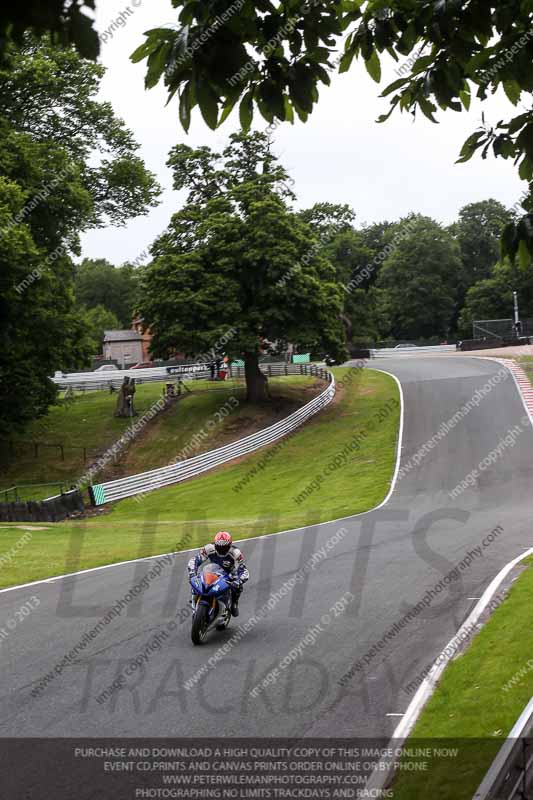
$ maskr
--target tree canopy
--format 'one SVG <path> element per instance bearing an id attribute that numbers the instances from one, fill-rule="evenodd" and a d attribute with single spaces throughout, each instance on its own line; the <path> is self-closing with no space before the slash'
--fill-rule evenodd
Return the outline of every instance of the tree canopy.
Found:
<path id="1" fill-rule="evenodd" d="M 460 251 L 449 232 L 435 221 L 420 215 L 414 215 L 398 224 L 400 228 L 408 225 L 407 232 L 397 242 L 392 253 L 384 262 L 376 283 L 381 314 L 386 321 L 386 333 L 393 334 L 396 339 L 422 339 L 434 336 L 449 337 L 452 327 L 458 280 L 461 270 Z"/>
<path id="2" fill-rule="evenodd" d="M 151 88 L 163 78 L 170 99 L 178 95 L 181 124 L 188 130 L 192 110 L 197 106 L 211 129 L 221 124 L 238 104 L 241 126 L 248 130 L 256 108 L 266 121 L 293 121 L 296 115 L 305 122 L 319 100 L 319 86 L 329 84 L 332 71 L 347 72 L 354 61 L 361 58 L 374 81 L 381 82 L 383 56 L 388 53 L 399 65 L 396 71 L 401 76 L 384 89 L 382 96 L 390 99 L 390 110 L 379 118 L 384 122 L 396 108 L 416 116 L 419 112 L 435 122 L 438 109 L 460 112 L 469 109 L 473 95 L 482 101 L 502 87 L 514 108 L 533 90 L 533 61 L 532 5 L 530 0 L 397 0 L 282 0 L 278 3 L 224 0 L 172 0 L 179 13 L 177 28 L 153 28 L 131 58 L 135 61 L 147 59 L 146 87 Z M 490 149 L 497 158 L 513 159 L 528 187 L 522 208 L 527 212 L 517 224 L 509 222 L 502 239 L 503 252 L 514 258 L 518 254 L 524 266 L 533 258 L 533 110 L 527 109 L 491 127 L 484 124 L 466 140 L 459 159 L 466 162 L 479 149 L 485 158 Z"/>
<path id="3" fill-rule="evenodd" d="M 92 356 L 102 354 L 104 334 L 105 330 L 116 330 L 120 328 L 120 324 L 118 318 L 107 308 L 102 305 L 96 305 L 89 309 L 82 309 L 84 317 L 84 323 L 90 343 L 91 351 Z"/>
<path id="4" fill-rule="evenodd" d="M 84 259 L 75 269 L 74 290 L 77 302 L 88 309 L 102 307 L 110 312 L 116 318 L 117 324 L 106 326 L 110 328 L 130 328 L 136 305 L 140 271 L 127 264 L 120 267 L 116 267 L 105 259 Z"/>
<path id="5" fill-rule="evenodd" d="M 93 19 L 83 12 L 87 10 L 94 12 L 96 0 L 25 0 L 23 3 L 4 3 L 0 8 L 0 61 L 6 49 L 12 44 L 21 45 L 27 32 L 38 38 L 49 35 L 54 45 L 74 45 L 83 57 L 94 59 L 98 56 L 100 48 L 98 35 L 93 26 Z"/>
<path id="6" fill-rule="evenodd" d="M 461 283 L 467 288 L 479 281 L 489 277 L 493 268 L 500 261 L 500 241 L 502 233 L 506 225 L 513 220 L 513 213 L 502 204 L 494 199 L 487 200 L 468 204 L 460 210 L 458 220 L 451 228 L 451 232 L 459 243 L 463 265 L 463 275 Z"/>
<path id="7" fill-rule="evenodd" d="M 123 225 L 130 218 L 147 213 L 149 209 L 157 205 L 160 189 L 154 176 L 145 166 L 138 154 L 139 146 L 132 133 L 114 112 L 111 104 L 97 99 L 100 83 L 106 71 L 103 67 L 81 58 L 73 48 L 54 47 L 46 40 L 36 42 L 27 36 L 21 48 L 10 49 L 8 63 L 0 66 L 0 114 L 17 132 L 27 134 L 36 142 L 46 143 L 51 141 L 60 146 L 79 171 L 84 186 L 92 197 L 92 214 L 84 220 L 84 226 Z"/>

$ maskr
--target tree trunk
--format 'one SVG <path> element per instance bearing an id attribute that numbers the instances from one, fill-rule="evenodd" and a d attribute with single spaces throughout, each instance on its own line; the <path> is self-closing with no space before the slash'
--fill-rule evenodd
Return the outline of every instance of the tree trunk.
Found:
<path id="1" fill-rule="evenodd" d="M 268 390 L 268 382 L 266 376 L 259 370 L 259 364 L 258 355 L 254 353 L 246 353 L 244 356 L 246 387 L 247 387 L 247 398 L 248 402 L 257 403 L 266 402 L 271 398 Z"/>

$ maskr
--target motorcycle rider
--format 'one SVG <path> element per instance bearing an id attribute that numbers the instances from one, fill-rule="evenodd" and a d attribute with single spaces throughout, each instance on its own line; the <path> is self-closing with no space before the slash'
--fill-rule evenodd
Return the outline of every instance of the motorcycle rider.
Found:
<path id="1" fill-rule="evenodd" d="M 245 564 L 242 552 L 233 545 L 231 533 L 225 531 L 219 531 L 215 536 L 212 543 L 208 543 L 200 550 L 196 556 L 191 558 L 188 564 L 189 579 L 197 574 L 199 569 L 206 561 L 210 561 L 222 567 L 228 574 L 232 580 L 231 595 L 231 614 L 235 617 L 239 616 L 238 601 L 243 585 L 249 579 L 249 572 Z"/>

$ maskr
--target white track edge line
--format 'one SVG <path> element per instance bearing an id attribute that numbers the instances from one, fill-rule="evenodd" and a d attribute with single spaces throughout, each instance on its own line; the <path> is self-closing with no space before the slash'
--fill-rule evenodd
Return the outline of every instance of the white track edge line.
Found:
<path id="1" fill-rule="evenodd" d="M 512 569 L 523 560 L 533 554 L 533 548 L 529 548 L 504 566 L 493 579 L 472 611 L 456 633 L 442 649 L 428 674 L 420 686 L 408 707 L 402 719 L 393 732 L 390 742 L 394 742 L 394 747 L 401 747 L 411 732 L 424 706 L 433 694 L 439 679 L 451 658 L 441 664 L 437 663 L 439 657 L 449 647 L 454 647 L 457 651 L 457 640 L 463 632 L 468 632 L 477 622 L 502 582 Z M 376 769 L 372 774 L 365 788 L 370 789 L 376 789 L 383 788 L 389 781 L 394 773 L 389 759 L 384 759 L 380 763 L 389 764 L 388 768 L 382 770 Z M 396 759 L 396 755 L 391 758 Z"/>

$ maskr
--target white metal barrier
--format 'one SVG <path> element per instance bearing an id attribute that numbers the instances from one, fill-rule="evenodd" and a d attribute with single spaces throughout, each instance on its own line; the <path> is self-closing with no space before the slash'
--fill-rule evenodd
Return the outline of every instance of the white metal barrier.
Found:
<path id="1" fill-rule="evenodd" d="M 328 371 L 320 367 L 305 365 L 264 365 L 271 374 L 298 374 L 316 376 L 328 381 L 328 387 L 311 401 L 284 419 L 254 434 L 248 436 L 238 441 L 183 461 L 175 463 L 143 473 L 95 485 L 90 488 L 92 503 L 97 505 L 152 491 L 188 479 L 227 462 L 252 452 L 275 442 L 293 431 L 332 401 L 336 391 L 334 376 Z"/>
<path id="2" fill-rule="evenodd" d="M 531 737 L 533 733 L 533 698 L 531 698 L 500 750 L 474 796 L 472 800 L 521 800 L 531 796 L 530 791 L 533 780 L 533 757 L 531 753 Z"/>
<path id="3" fill-rule="evenodd" d="M 372 357 L 377 358 L 384 357 L 413 356 L 426 354 L 430 355 L 433 353 L 456 352 L 456 345 L 436 345 L 438 346 L 402 347 L 375 349 L 370 351 Z"/>

